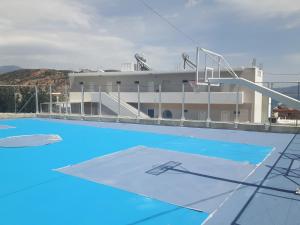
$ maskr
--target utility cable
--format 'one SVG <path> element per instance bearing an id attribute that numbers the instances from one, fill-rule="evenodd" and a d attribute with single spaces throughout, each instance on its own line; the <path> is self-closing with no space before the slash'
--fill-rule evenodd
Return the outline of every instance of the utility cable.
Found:
<path id="1" fill-rule="evenodd" d="M 169 20 L 158 12 L 157 10 L 152 7 L 147 3 L 143 0 L 137 0 L 140 2 L 147 8 L 159 17 L 164 21 L 171 27 L 186 38 L 187 39 L 192 42 L 192 43 L 197 45 L 198 44 L 196 40 L 195 40 L 189 35 L 175 25 Z"/>

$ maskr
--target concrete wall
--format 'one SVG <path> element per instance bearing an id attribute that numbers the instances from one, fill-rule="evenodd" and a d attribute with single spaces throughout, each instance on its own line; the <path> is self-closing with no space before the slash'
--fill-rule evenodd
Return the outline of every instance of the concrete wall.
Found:
<path id="1" fill-rule="evenodd" d="M 299 127 L 295 126 L 285 125 L 274 125 L 270 126 L 265 124 L 239 123 L 215 122 L 208 123 L 200 121 L 192 121 L 184 120 L 186 121 L 174 120 L 160 120 L 160 121 L 152 119 L 141 119 L 139 120 L 135 118 L 115 118 L 103 116 L 102 117 L 94 116 L 67 115 L 51 114 L 53 115 L 45 114 L 37 114 L 36 116 L 40 118 L 64 119 L 71 120 L 79 120 L 94 121 L 111 122 L 115 122 L 117 121 L 121 123 L 133 123 L 157 125 L 175 126 L 196 127 L 209 127 L 215 129 L 222 129 L 241 130 L 261 132 L 266 132 L 287 133 L 291 133 L 295 134 L 295 133 L 299 132 Z M 13 119 L 15 114 L 13 114 L 12 117 Z"/>
<path id="2" fill-rule="evenodd" d="M 98 103 L 94 103 L 86 102 L 84 105 L 84 114 L 87 115 L 99 115 L 99 105 Z M 81 114 L 81 107 L 80 103 L 72 103 L 71 106 L 71 113 L 74 114 Z M 112 111 L 108 108 L 106 106 L 102 105 L 101 111 L 102 115 L 116 116 L 117 114 Z"/>
<path id="3" fill-rule="evenodd" d="M 262 104 L 262 95 L 258 92 L 248 89 L 244 87 L 239 88 L 244 94 L 245 98 L 245 102 L 252 104 L 251 111 L 251 122 L 258 123 L 262 122 L 263 116 L 262 117 L 262 112 L 266 110 L 261 107 L 265 107 L 266 106 Z M 258 83 L 263 82 L 263 72 L 257 68 L 247 68 L 242 72 L 241 77 L 242 77 L 253 82 L 254 82 Z"/>

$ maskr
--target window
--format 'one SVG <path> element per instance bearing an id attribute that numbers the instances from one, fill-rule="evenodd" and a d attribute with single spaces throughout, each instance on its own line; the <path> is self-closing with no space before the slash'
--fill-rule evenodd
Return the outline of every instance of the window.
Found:
<path id="1" fill-rule="evenodd" d="M 168 119 L 172 118 L 172 112 L 169 110 L 165 110 L 162 115 L 163 118 L 170 118 Z"/>

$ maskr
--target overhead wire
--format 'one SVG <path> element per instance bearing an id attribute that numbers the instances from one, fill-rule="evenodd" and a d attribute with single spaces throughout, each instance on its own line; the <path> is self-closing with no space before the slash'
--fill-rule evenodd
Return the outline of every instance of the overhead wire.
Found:
<path id="1" fill-rule="evenodd" d="M 143 4 L 146 8 L 155 14 L 171 27 L 176 31 L 179 33 L 194 44 L 198 45 L 198 42 L 188 34 L 174 24 L 159 12 L 151 6 L 144 0 L 136 0 Z M 278 76 L 282 75 L 295 76 L 300 76 L 300 73 L 277 73 L 269 72 L 265 72 L 263 73 L 267 75 Z"/>
<path id="2" fill-rule="evenodd" d="M 300 76 L 300 73 L 279 73 L 267 72 L 268 71 L 264 72 L 264 74 L 269 75 L 273 75 L 278 76 L 282 75 L 295 76 Z"/>
<path id="3" fill-rule="evenodd" d="M 175 25 L 169 20 L 160 13 L 155 9 L 143 0 L 136 0 L 140 2 L 147 8 L 159 17 L 166 23 L 175 30 L 182 35 L 187 39 L 193 43 L 194 44 L 198 45 L 197 41 L 181 29 Z"/>

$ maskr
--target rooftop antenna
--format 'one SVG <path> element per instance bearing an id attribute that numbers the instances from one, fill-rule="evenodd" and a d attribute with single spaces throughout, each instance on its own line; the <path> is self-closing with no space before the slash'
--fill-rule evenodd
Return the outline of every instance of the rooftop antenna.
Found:
<path id="1" fill-rule="evenodd" d="M 191 61 L 189 55 L 186 53 L 182 53 L 182 57 L 184 62 L 183 66 L 184 70 L 185 70 L 187 66 L 191 69 L 196 69 L 196 67 L 197 67 L 195 63 Z"/>
<path id="2" fill-rule="evenodd" d="M 135 58 L 137 61 L 137 70 L 140 71 L 147 71 L 152 70 L 148 64 L 146 63 L 146 59 L 141 55 L 137 53 L 135 54 Z"/>
<path id="3" fill-rule="evenodd" d="M 253 58 L 252 63 L 252 67 L 256 67 L 257 62 L 256 58 Z"/>

